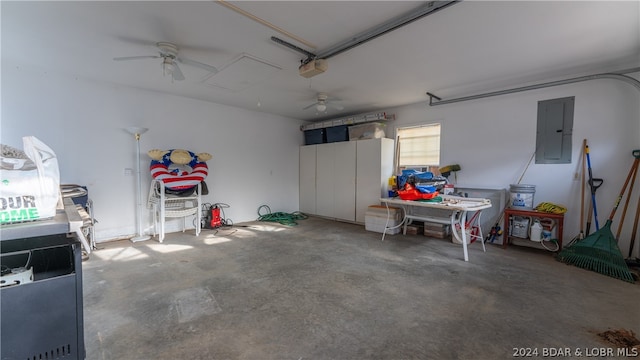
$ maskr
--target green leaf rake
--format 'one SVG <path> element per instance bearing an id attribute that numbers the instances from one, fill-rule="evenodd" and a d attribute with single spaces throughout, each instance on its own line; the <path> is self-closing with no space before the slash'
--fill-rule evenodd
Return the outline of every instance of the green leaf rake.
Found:
<path id="1" fill-rule="evenodd" d="M 633 174 L 637 171 L 640 160 L 640 150 L 634 150 L 633 155 L 635 159 L 624 184 L 621 192 L 617 199 L 609 217 L 604 226 L 592 234 L 571 244 L 558 253 L 557 260 L 572 265 L 599 273 L 608 276 L 633 283 L 634 279 L 628 267 L 618 246 L 617 241 L 611 230 L 612 220 Z"/>

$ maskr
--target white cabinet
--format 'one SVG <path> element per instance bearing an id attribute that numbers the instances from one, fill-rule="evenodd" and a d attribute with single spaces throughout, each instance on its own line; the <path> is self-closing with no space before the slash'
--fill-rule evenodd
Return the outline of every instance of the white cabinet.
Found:
<path id="1" fill-rule="evenodd" d="M 365 213 L 369 205 L 379 204 L 379 198 L 386 195 L 388 187 L 387 183 L 388 179 L 393 173 L 393 158 L 394 140 L 384 138 L 301 146 L 300 151 L 300 211 L 325 217 L 354 222 L 364 223 Z"/>
<path id="2" fill-rule="evenodd" d="M 356 146 L 355 142 L 338 142 L 332 143 L 316 145 L 316 214 L 322 216 L 349 221 L 355 221 L 355 195 L 356 159 Z"/>
<path id="3" fill-rule="evenodd" d="M 300 147 L 299 166 L 299 210 L 304 213 L 311 214 L 316 214 L 316 150 L 317 146 L 313 145 Z"/>

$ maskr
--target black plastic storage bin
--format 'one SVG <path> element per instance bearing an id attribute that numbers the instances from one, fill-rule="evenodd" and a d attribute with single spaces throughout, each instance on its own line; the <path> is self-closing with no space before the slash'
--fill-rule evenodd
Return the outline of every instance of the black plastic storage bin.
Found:
<path id="1" fill-rule="evenodd" d="M 320 129 L 304 130 L 305 141 L 305 145 L 310 145 L 317 144 L 326 143 L 326 133 L 324 128 Z"/>
<path id="2" fill-rule="evenodd" d="M 328 143 L 345 141 L 349 141 L 349 133 L 347 124 L 346 125 L 338 126 L 330 127 L 326 128 L 326 142 Z"/>

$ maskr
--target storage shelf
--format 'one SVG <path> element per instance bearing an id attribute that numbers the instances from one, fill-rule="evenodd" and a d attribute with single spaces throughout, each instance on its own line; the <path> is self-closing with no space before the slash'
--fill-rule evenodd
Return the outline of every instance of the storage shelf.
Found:
<path id="1" fill-rule="evenodd" d="M 543 246 L 540 242 L 531 241 L 530 239 L 521 238 L 517 237 L 509 236 L 509 241 L 511 245 L 513 245 L 532 248 L 536 249 L 545 250 L 550 251 Z M 548 246 L 548 247 L 553 249 L 556 245 L 552 243 L 551 242 Z"/>
<path id="2" fill-rule="evenodd" d="M 395 115 L 383 112 L 381 113 L 369 114 L 336 119 L 318 122 L 301 126 L 300 128 L 302 131 L 326 128 L 338 126 L 359 124 L 364 123 L 378 121 L 384 121 L 395 120 Z"/>
<path id="3" fill-rule="evenodd" d="M 509 243 L 516 245 L 523 245 L 529 247 L 544 249 L 544 247 L 540 244 L 532 241 L 528 239 L 520 238 L 508 235 L 509 233 L 509 227 L 510 217 L 514 216 L 518 216 L 541 219 L 542 218 L 549 218 L 555 220 L 556 222 L 557 231 L 558 251 L 562 250 L 563 242 L 563 228 L 564 214 L 553 214 L 531 210 L 511 208 L 506 208 L 504 211 L 504 220 L 503 227 L 504 235 L 503 248 L 506 249 Z"/>

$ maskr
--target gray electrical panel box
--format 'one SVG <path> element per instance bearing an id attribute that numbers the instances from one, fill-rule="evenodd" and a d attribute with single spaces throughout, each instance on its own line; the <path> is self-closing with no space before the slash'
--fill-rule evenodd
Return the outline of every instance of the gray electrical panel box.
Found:
<path id="1" fill-rule="evenodd" d="M 536 145 L 535 163 L 542 164 L 560 164 L 571 163 L 572 130 L 573 124 L 574 109 L 575 97 L 562 98 L 547 100 L 538 102 Z"/>

